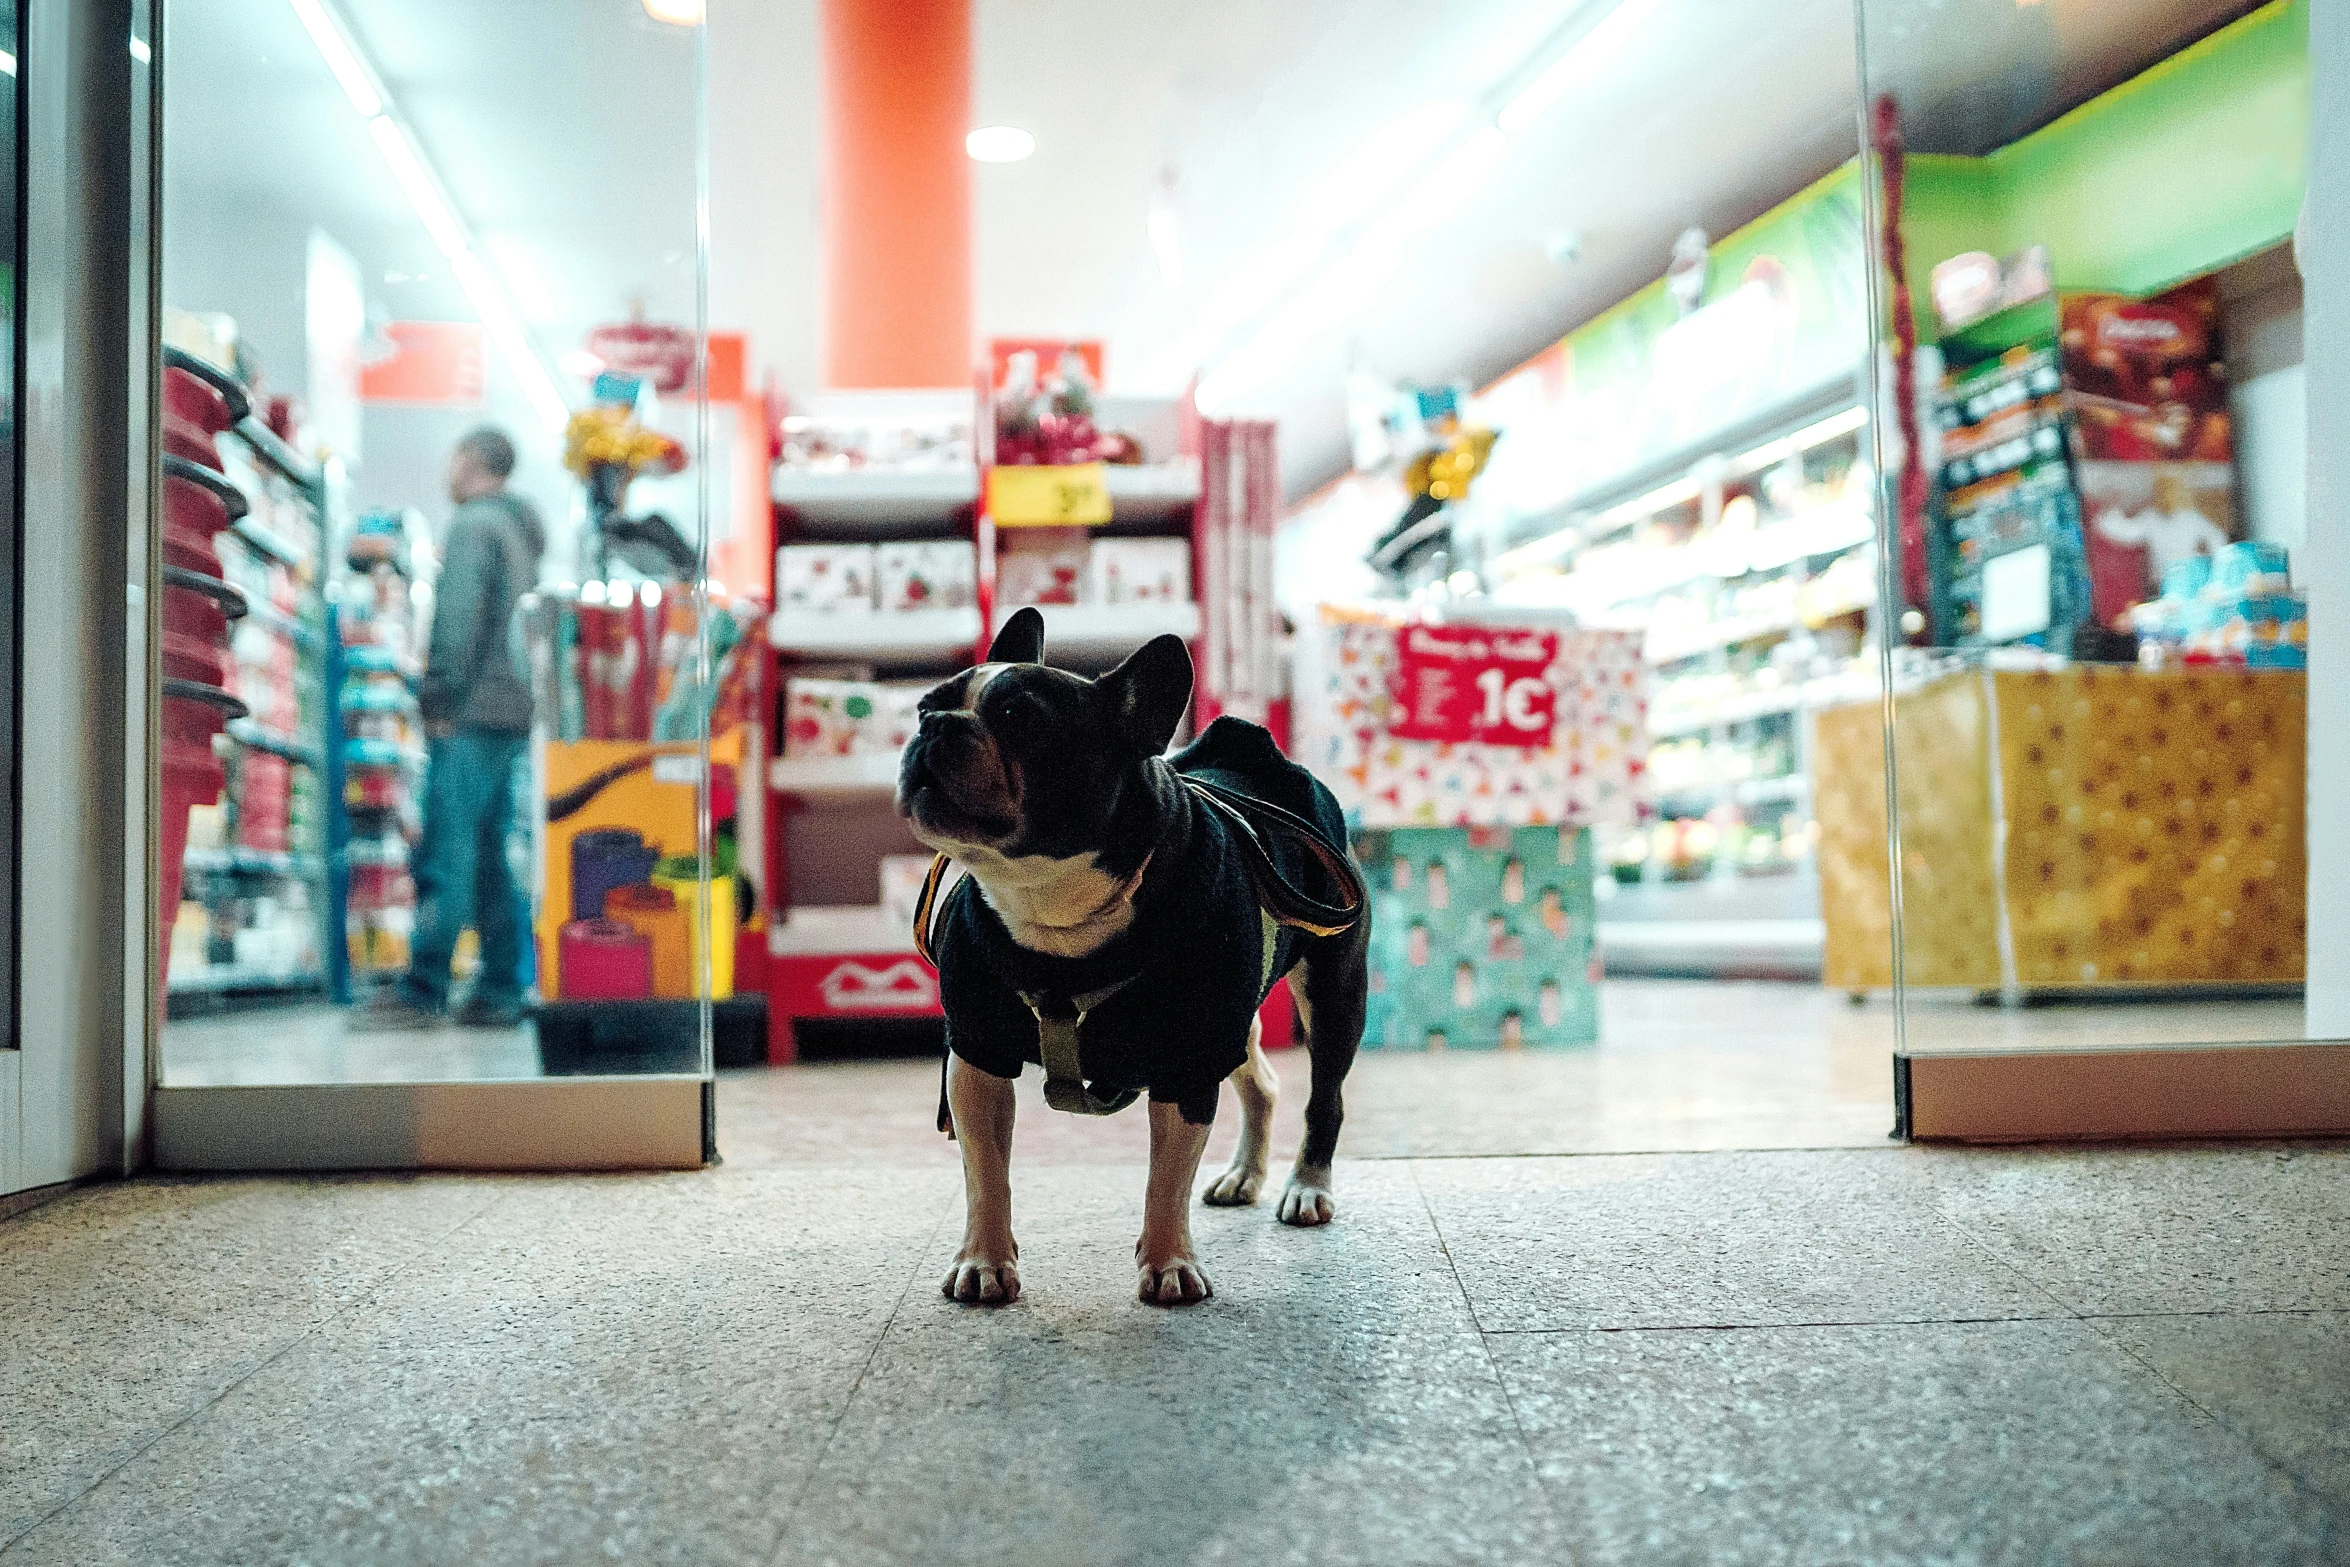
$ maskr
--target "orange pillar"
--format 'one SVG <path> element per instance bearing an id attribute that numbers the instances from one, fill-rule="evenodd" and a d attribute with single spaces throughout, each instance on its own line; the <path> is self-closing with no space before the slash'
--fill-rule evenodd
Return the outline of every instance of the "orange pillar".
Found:
<path id="1" fill-rule="evenodd" d="M 972 317 L 971 174 L 963 142 L 971 124 L 971 0 L 822 0 L 823 108 L 824 382 L 833 389 L 966 386 L 973 361 Z"/>

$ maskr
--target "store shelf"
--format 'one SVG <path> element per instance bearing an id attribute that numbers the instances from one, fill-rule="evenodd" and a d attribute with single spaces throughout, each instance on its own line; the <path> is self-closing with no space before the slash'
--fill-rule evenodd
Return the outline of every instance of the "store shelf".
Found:
<path id="1" fill-rule="evenodd" d="M 184 854 L 183 866 L 188 873 L 211 872 L 313 878 L 323 873 L 325 863 L 316 855 L 253 850 L 241 846 L 216 849 L 190 849 Z"/>
<path id="2" fill-rule="evenodd" d="M 304 567 L 310 563 L 310 555 L 247 517 L 239 519 L 231 525 L 230 531 L 260 553 L 290 567 Z"/>
<path id="3" fill-rule="evenodd" d="M 968 661 L 983 630 L 976 607 L 902 612 L 829 613 L 779 610 L 768 622 L 769 641 L 777 650 L 804 656 L 908 663 L 947 660 Z"/>
<path id="4" fill-rule="evenodd" d="M 1737 644 L 1791 633 L 1806 626 L 1819 624 L 1869 608 L 1867 600 L 1839 600 L 1795 614 L 1723 618 L 1675 633 L 1661 633 L 1652 627 L 1643 653 L 1650 665 L 1662 665 Z"/>
<path id="5" fill-rule="evenodd" d="M 253 621 L 288 639 L 298 648 L 307 649 L 314 645 L 317 633 L 291 616 L 262 600 L 248 596 L 248 614 Z"/>
<path id="6" fill-rule="evenodd" d="M 1121 659 L 1158 635 L 1171 634 L 1188 639 L 1198 637 L 1202 623 L 1197 603 L 1148 602 L 1119 604 L 1037 605 L 1045 621 L 1046 662 L 1092 664 Z M 1007 606 L 998 624 L 1019 607 Z"/>
<path id="7" fill-rule="evenodd" d="M 316 752 L 293 738 L 265 729 L 249 720 L 232 720 L 226 727 L 229 738 L 239 744 L 280 756 L 296 763 L 316 769 L 320 764 Z"/>
<path id="8" fill-rule="evenodd" d="M 317 494 L 323 490 L 323 477 L 318 469 L 303 459 L 263 424 L 250 417 L 230 429 L 263 463 L 307 492 Z"/>
<path id="9" fill-rule="evenodd" d="M 1800 686 L 1744 693 L 1704 709 L 1677 713 L 1659 710 L 1652 718 L 1648 729 L 1652 740 L 1661 740 L 1704 731 L 1718 725 L 1728 725 L 1877 695 L 1878 685 L 1873 675 L 1858 676 L 1842 675 L 1814 680 Z"/>
<path id="10" fill-rule="evenodd" d="M 1734 800 L 1743 805 L 1767 804 L 1797 801 L 1808 797 L 1810 790 L 1809 778 L 1803 774 L 1797 773 L 1780 777 L 1742 780 L 1731 790 Z"/>
<path id="11" fill-rule="evenodd" d="M 898 470 L 880 469 L 815 470 L 779 466 L 774 470 L 771 493 L 774 502 L 792 508 L 805 522 L 829 526 L 878 530 L 944 520 L 978 503 L 980 474 L 974 464 L 929 469 Z"/>
<path id="12" fill-rule="evenodd" d="M 323 971 L 312 970 L 287 973 L 237 968 L 206 968 L 183 972 L 175 968 L 170 974 L 167 989 L 170 995 L 287 992 L 309 991 L 323 987 L 327 980 Z"/>
<path id="13" fill-rule="evenodd" d="M 770 931 L 769 952 L 776 956 L 823 956 L 914 952 L 910 924 L 881 906 L 810 906 L 794 908 Z"/>
<path id="14" fill-rule="evenodd" d="M 900 760 L 896 754 L 866 753 L 847 756 L 807 757 L 782 756 L 774 759 L 769 766 L 769 783 L 772 790 L 816 802 L 874 798 L 895 792 Z"/>
<path id="15" fill-rule="evenodd" d="M 1169 520 L 1188 516 L 1201 495 L 1201 481 L 1196 458 L 1178 462 L 1141 465 L 1110 465 L 1104 469 L 1104 483 L 1111 502 L 1114 522 Z"/>

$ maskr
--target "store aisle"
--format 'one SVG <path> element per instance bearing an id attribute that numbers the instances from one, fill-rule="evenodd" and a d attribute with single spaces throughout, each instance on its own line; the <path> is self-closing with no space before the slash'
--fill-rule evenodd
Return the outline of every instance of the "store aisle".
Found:
<path id="1" fill-rule="evenodd" d="M 1142 1172 L 1133 1162 L 1024 1166 L 1018 1184 L 1029 1299 L 1001 1313 L 954 1307 L 936 1293 L 958 1212 L 955 1175 L 942 1165 L 746 1167 L 666 1177 L 144 1181 L 83 1191 L 1 1225 L 0 1561 L 1412 1562 L 1900 1560 L 2334 1561 L 2350 1546 L 2350 1144 L 2090 1151 L 1856 1150 L 1353 1162 L 1341 1171 L 1342 1221 L 1321 1234 L 1282 1230 L 1262 1211 L 1202 1211 L 1196 1223 L 1218 1298 L 1176 1313 L 1133 1303 L 1126 1259 Z"/>

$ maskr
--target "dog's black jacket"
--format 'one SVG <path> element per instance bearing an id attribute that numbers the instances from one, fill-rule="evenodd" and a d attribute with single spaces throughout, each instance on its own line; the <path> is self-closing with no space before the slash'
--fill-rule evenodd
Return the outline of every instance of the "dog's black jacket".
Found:
<path id="1" fill-rule="evenodd" d="M 1311 822 L 1336 846 L 1346 843 L 1343 815 L 1327 788 L 1283 755 L 1263 727 L 1221 716 L 1188 748 L 1144 765 L 1155 809 L 1138 817 L 1148 842 L 1104 846 L 1103 862 L 1134 864 L 1149 856 L 1129 929 L 1099 950 L 1080 959 L 1059 958 L 1019 947 L 968 877 L 957 885 L 936 917 L 932 947 L 938 961 L 948 1049 L 975 1067 L 1007 1079 L 1040 1060 L 1038 1021 L 1019 993 L 1074 998 L 1140 976 L 1088 1014 L 1078 1034 L 1084 1078 L 1098 1091 L 1147 1090 L 1153 1100 L 1175 1103 L 1192 1124 L 1212 1123 L 1222 1082 L 1245 1061 L 1251 1021 L 1275 980 L 1298 962 L 1300 933 L 1281 926 L 1267 978 L 1259 902 L 1248 866 L 1228 824 L 1177 781 L 1184 774 L 1281 807 Z M 1306 852 L 1282 835 L 1267 835 L 1266 846 L 1285 879 L 1312 896 L 1334 901 L 1341 893 Z"/>

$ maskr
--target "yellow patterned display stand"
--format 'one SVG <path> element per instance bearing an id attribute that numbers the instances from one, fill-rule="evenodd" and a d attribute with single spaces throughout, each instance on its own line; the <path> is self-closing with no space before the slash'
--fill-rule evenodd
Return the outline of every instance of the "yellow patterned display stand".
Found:
<path id="1" fill-rule="evenodd" d="M 1895 735 L 1902 830 L 1905 981 L 1912 986 L 2020 990 L 2296 983 L 2304 977 L 2304 677 L 2298 672 L 2079 666 L 2050 672 L 1958 671 L 1896 697 Z M 1892 914 L 1887 864 L 1882 707 L 1873 702 L 1820 712 L 1813 732 L 1828 985 L 1859 991 L 1890 985 Z"/>

